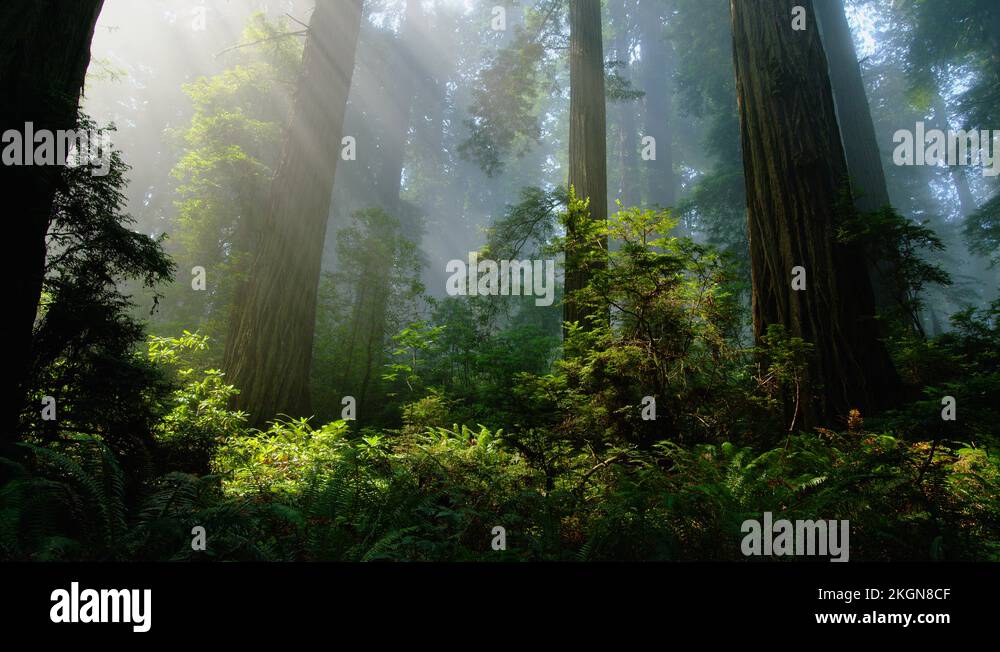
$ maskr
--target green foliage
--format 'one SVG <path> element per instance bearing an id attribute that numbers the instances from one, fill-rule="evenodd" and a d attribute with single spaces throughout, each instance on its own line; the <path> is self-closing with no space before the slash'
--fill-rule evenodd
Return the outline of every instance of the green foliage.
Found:
<path id="1" fill-rule="evenodd" d="M 951 278 L 939 264 L 927 261 L 929 256 L 944 250 L 944 243 L 926 223 L 916 223 L 901 215 L 890 206 L 874 213 L 860 214 L 850 209 L 843 209 L 847 216 L 838 225 L 837 238 L 844 242 L 856 241 L 862 243 L 872 260 L 877 261 L 884 272 L 883 282 L 890 284 L 898 301 L 894 311 L 885 317 L 920 327 L 919 315 L 924 305 L 923 295 L 928 285 L 935 284 L 943 287 L 951 285 Z"/>
<path id="2" fill-rule="evenodd" d="M 482 252 L 483 256 L 499 260 L 503 259 L 514 260 L 528 253 L 542 250 L 554 237 L 557 224 L 557 209 L 566 204 L 568 198 L 566 192 L 562 187 L 549 191 L 536 187 L 527 187 L 521 189 L 518 203 L 507 206 L 503 216 L 492 223 L 487 231 L 487 244 Z"/>
<path id="3" fill-rule="evenodd" d="M 382 376 L 384 380 L 392 382 L 402 381 L 410 392 L 414 391 L 422 382 L 419 371 L 422 366 L 422 357 L 434 344 L 446 327 L 429 325 L 425 322 L 415 322 L 391 337 L 396 347 L 392 353 L 396 361 L 385 365 L 385 372 Z"/>
<path id="4" fill-rule="evenodd" d="M 7 560 L 56 561 L 69 560 L 104 561 L 174 561 L 208 559 L 259 561 L 291 558 L 277 535 L 297 514 L 279 504 L 259 504 L 221 496 L 217 477 L 171 472 L 146 486 L 141 496 L 129 496 L 121 467 L 107 448 L 97 440 L 81 436 L 58 450 L 23 445 L 31 453 L 26 464 L 0 458 L 0 465 L 9 479 L 0 489 L 0 558 Z M 192 550 L 192 527 L 204 527 L 212 543 L 205 552 Z"/>
<path id="5" fill-rule="evenodd" d="M 969 308 L 952 316 L 953 330 L 929 340 L 917 337 L 903 337 L 894 341 L 894 354 L 901 374 L 916 396 L 910 404 L 886 417 L 886 425 L 912 436 L 934 440 L 959 440 L 995 452 L 1000 444 L 1000 435 L 997 431 L 1000 415 L 994 398 L 1000 390 L 1000 301 L 995 301 L 984 309 Z M 946 395 L 954 398 L 960 412 L 958 420 L 946 422 L 941 420 L 942 400 Z"/>
<path id="6" fill-rule="evenodd" d="M 320 291 L 320 302 L 313 369 L 314 403 L 319 418 L 332 418 L 340 415 L 342 396 L 355 396 L 362 423 L 398 422 L 398 417 L 385 399 L 395 388 L 390 383 L 398 378 L 408 382 L 416 381 L 400 367 L 387 377 L 381 372 L 394 346 L 407 348 L 409 344 L 393 343 L 391 335 L 405 329 L 402 337 L 408 338 L 410 331 L 404 327 L 416 317 L 424 289 L 420 279 L 422 264 L 419 251 L 398 220 L 381 209 L 373 208 L 355 212 L 351 224 L 338 232 L 337 263 L 335 272 L 324 275 Z"/>
<path id="7" fill-rule="evenodd" d="M 1000 193 L 980 207 L 977 211 L 967 217 L 963 226 L 963 232 L 970 249 L 974 253 L 984 256 L 989 256 L 995 265 L 1000 259 Z"/>
<path id="8" fill-rule="evenodd" d="M 645 96 L 645 92 L 637 89 L 633 88 L 631 81 L 621 75 L 620 70 L 627 68 L 627 62 L 621 61 L 606 61 L 605 93 L 609 102 L 633 102 Z"/>
<path id="9" fill-rule="evenodd" d="M 143 323 L 133 314 L 139 309 L 133 294 L 140 287 L 155 293 L 158 286 L 170 280 L 175 267 L 162 248 L 162 239 L 154 239 L 133 230 L 134 219 L 124 211 L 127 166 L 118 151 L 111 150 L 107 175 L 94 175 L 88 166 L 66 167 L 63 173 L 64 187 L 56 194 L 48 233 L 43 292 L 35 322 L 31 352 L 31 366 L 26 388 L 30 403 L 22 408 L 19 430 L 22 439 L 38 443 L 57 440 L 78 433 L 98 434 L 114 453 L 128 460 L 131 480 L 147 464 L 151 442 L 148 434 L 157 418 L 156 402 L 168 389 L 158 370 L 135 351 L 144 337 Z M 56 420 L 42 420 L 40 407 L 44 396 L 55 398 Z M 80 130 L 94 129 L 93 123 L 81 116 Z"/>
<path id="10" fill-rule="evenodd" d="M 344 447 L 350 446 L 346 439 L 347 425 L 341 420 L 313 430 L 306 419 L 286 419 L 277 420 L 265 431 L 232 438 L 220 447 L 212 465 L 216 472 L 224 478 L 224 485 L 231 494 L 242 495 L 254 492 L 258 494 L 284 496 L 302 488 L 309 474 L 336 463 Z"/>
<path id="11" fill-rule="evenodd" d="M 785 440 L 775 448 L 729 443 L 685 443 L 697 421 L 718 418 L 735 391 L 715 403 L 686 362 L 710 349 L 711 328 L 688 326 L 689 349 L 673 349 L 668 332 L 642 346 L 665 347 L 655 355 L 675 354 L 666 377 L 675 395 L 698 396 L 699 405 L 666 399 L 670 420 L 684 429 L 642 441 L 643 425 L 615 430 L 627 418 L 605 386 L 624 393 L 637 379 L 627 367 L 643 363 L 629 353 L 639 339 L 571 334 L 583 353 L 558 365 L 555 375 L 519 374 L 511 390 L 520 412 L 508 414 L 510 429 L 447 424 L 469 408 L 435 390 L 404 407 L 403 431 L 365 429 L 354 435 L 342 420 L 314 428 L 306 419 L 280 419 L 263 432 L 244 428 L 241 415 L 223 409 L 231 389 L 211 370 L 195 381 L 186 357 L 206 347 L 206 338 L 192 333 L 151 340 L 150 355 L 185 384 L 176 392 L 177 405 L 157 426 L 164 447 L 202 441 L 212 456 L 212 476 L 170 472 L 130 489 L 115 455 L 98 438 L 79 436 L 45 448 L 26 444 L 24 460 L 0 460 L 7 481 L 0 490 L 0 554 L 4 559 L 181 560 L 738 560 L 742 521 L 768 511 L 790 518 L 851 520 L 851 560 L 922 559 L 997 560 L 1000 553 L 1000 463 L 996 450 L 977 438 L 957 439 L 952 430 L 909 441 L 886 430 L 866 430 L 859 415 L 853 415 L 847 432 L 788 433 L 779 425 L 766 440 Z M 975 380 L 996 373 L 999 304 L 986 313 L 965 313 L 956 320 L 956 332 L 934 342 L 948 361 L 970 377 L 969 393 L 989 389 Z M 793 383 L 809 352 L 806 345 L 773 329 L 765 339 L 769 375 L 776 384 Z M 653 216 L 631 211 L 610 227 L 623 237 L 622 256 L 610 265 L 607 275 L 671 267 L 627 249 Z M 681 274 L 660 282 L 667 307 L 675 300 L 689 309 L 694 279 Z M 687 244 L 655 237 L 656 258 L 678 256 Z M 191 550 L 192 527 L 203 526 L 210 537 L 207 551 Z M 647 276 L 633 276 L 633 304 L 641 306 Z M 507 531 L 507 551 L 492 550 L 494 526 Z M 401 338 L 421 351 L 429 342 L 418 329 Z M 971 394 L 962 394 L 963 422 L 978 411 Z M 717 421 L 702 434 L 725 432 Z M 974 427 L 990 428 L 984 419 L 972 416 Z M 593 336 L 602 346 L 592 350 L 584 338 Z"/>
<path id="12" fill-rule="evenodd" d="M 452 402 L 456 416 L 446 421 L 471 419 L 499 427 L 509 419 L 518 417 L 522 409 L 511 390 L 517 386 L 519 374 L 527 373 L 546 373 L 559 348 L 558 327 L 561 313 L 559 305 L 539 310 L 533 306 L 533 297 L 520 297 L 521 304 L 513 315 L 497 320 L 497 306 L 487 297 L 480 297 L 481 301 L 446 300 L 432 303 L 433 309 L 430 321 L 413 323 L 394 337 L 397 345 L 392 358 L 386 365 L 383 378 L 395 387 L 390 397 L 411 403 L 425 393 L 446 395 Z M 491 320 L 500 321 L 498 326 L 492 327 Z M 531 309 L 524 309 L 525 304 L 530 304 Z"/>
<path id="13" fill-rule="evenodd" d="M 783 326 L 771 323 L 763 337 L 758 351 L 767 364 L 766 372 L 759 380 L 765 399 L 772 410 L 782 405 L 793 405 L 789 419 L 788 432 L 794 432 L 799 413 L 799 408 L 803 393 L 811 390 L 804 384 L 815 346 L 799 337 L 790 336 Z"/>
<path id="14" fill-rule="evenodd" d="M 431 428 L 442 427 L 461 421 L 455 417 L 458 410 L 457 401 L 450 399 L 441 393 L 432 389 L 428 395 L 403 406 L 403 435 L 412 435 L 422 433 Z"/>
<path id="15" fill-rule="evenodd" d="M 295 78 L 302 50 L 300 39 L 277 37 L 290 29 L 285 19 L 271 24 L 261 13 L 251 17 L 242 38 L 255 46 L 234 50 L 232 65 L 215 76 L 199 78 L 183 88 L 194 106 L 194 114 L 188 127 L 173 134 L 179 150 L 171 175 L 177 181 L 175 210 L 168 228 L 173 243 L 171 250 L 183 275 L 167 292 L 155 326 L 160 333 L 174 333 L 184 328 L 196 328 L 222 342 L 234 294 L 242 278 L 244 257 L 254 241 L 258 214 L 266 201 L 269 184 L 281 152 L 281 133 L 290 105 L 279 80 Z M 204 268 L 206 283 L 204 291 L 192 292 L 191 281 L 194 267 Z M 221 358 L 221 347 L 214 350 L 217 365 Z"/>
<path id="16" fill-rule="evenodd" d="M 580 261 L 594 269 L 587 285 L 576 292 L 575 301 L 595 308 L 610 307 L 611 323 L 596 322 L 590 330 L 572 328 L 565 339 L 565 359 L 557 364 L 569 390 L 578 393 L 581 403 L 571 410 L 573 427 L 589 440 L 609 436 L 615 441 L 642 442 L 645 447 L 659 440 L 684 436 L 696 439 L 723 436 L 742 425 L 728 412 L 739 391 L 735 375 L 745 362 L 742 352 L 731 345 L 739 328 L 739 307 L 731 282 L 732 267 L 724 256 L 689 239 L 667 236 L 677 223 L 669 212 L 625 208 L 602 224 L 579 218 L 586 206 L 571 196 L 566 219 L 575 222 L 574 237 L 582 241 L 609 240 L 618 244 L 612 251 L 567 242 Z M 656 420 L 640 419 L 640 403 L 646 395 L 657 401 Z"/>
<path id="17" fill-rule="evenodd" d="M 497 52 L 476 78 L 469 112 L 472 116 L 464 122 L 471 135 L 457 148 L 463 159 L 475 162 L 487 176 L 494 177 L 503 172 L 510 157 L 522 157 L 541 139 L 541 128 L 538 106 L 545 93 L 541 65 L 546 53 L 544 44 L 519 26 L 512 43 Z"/>
<path id="18" fill-rule="evenodd" d="M 767 510 L 791 519 L 818 517 L 851 520 L 851 560 L 917 559 L 996 560 L 1000 549 L 1000 467 L 996 458 L 977 448 L 905 442 L 889 435 L 860 431 L 793 435 L 785 446 L 760 453 L 728 443 L 687 447 L 663 441 L 645 452 L 629 447 L 606 451 L 602 457 L 565 448 L 545 474 L 521 449 L 532 450 L 524 439 L 481 427 L 433 428 L 395 444 L 379 434 L 350 439 L 342 422 L 314 430 L 302 421 L 283 421 L 265 433 L 240 439 L 217 457 L 227 491 L 220 495 L 216 478 L 172 473 L 153 484 L 135 508 L 127 509 L 119 471 L 106 449 L 83 441 L 65 453 L 33 448 L 37 458 L 31 469 L 4 462 L 16 475 L 0 492 L 0 549 L 6 559 L 163 559 L 484 560 L 523 559 L 644 560 L 739 560 L 740 523 Z M 190 551 L 191 526 L 205 526 L 212 542 L 207 552 Z M 506 528 L 508 551 L 492 551 L 492 527 Z"/>
<path id="19" fill-rule="evenodd" d="M 174 368 L 179 387 L 173 391 L 168 402 L 169 409 L 153 430 L 159 449 L 161 464 L 164 469 L 203 474 L 208 473 L 211 456 L 217 447 L 246 428 L 247 415 L 240 411 L 233 411 L 228 408 L 230 401 L 239 391 L 234 387 L 224 383 L 224 373 L 215 369 L 208 369 L 200 373 L 194 368 L 186 365 L 186 358 L 190 352 L 204 353 L 208 348 L 208 337 L 185 331 L 179 338 L 151 337 L 149 344 L 149 357 L 151 361 Z"/>

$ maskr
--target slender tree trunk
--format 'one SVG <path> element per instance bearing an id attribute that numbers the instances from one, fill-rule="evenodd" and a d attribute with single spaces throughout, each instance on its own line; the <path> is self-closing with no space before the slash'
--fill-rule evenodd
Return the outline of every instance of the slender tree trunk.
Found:
<path id="1" fill-rule="evenodd" d="M 570 66 L 571 82 L 569 156 L 569 183 L 579 198 L 590 200 L 590 220 L 605 221 L 607 216 L 606 107 L 601 10 L 601 0 L 574 0 L 570 5 Z M 564 322 L 579 322 L 582 327 L 589 328 L 592 316 L 600 318 L 595 311 L 573 300 L 571 294 L 587 285 L 594 266 L 581 262 L 581 257 L 567 250 L 565 289 L 567 296 L 564 302 Z M 575 225 L 567 224 L 568 240 L 572 240 L 576 230 Z"/>
<path id="2" fill-rule="evenodd" d="M 315 324 L 317 293 L 333 183 L 341 147 L 342 128 L 354 67 L 356 50 L 362 15 L 362 0 L 318 0 L 311 21 L 289 127 L 281 161 L 272 182 L 267 214 L 261 219 L 261 230 L 240 304 L 236 309 L 227 343 L 224 365 L 230 379 L 241 391 L 237 404 L 251 413 L 251 422 L 258 426 L 277 415 L 308 416 L 310 407 L 308 386 Z"/>
<path id="3" fill-rule="evenodd" d="M 863 212 L 877 211 L 890 203 L 877 137 L 852 36 L 842 0 L 821 0 L 814 4 L 821 31 L 823 45 L 829 64 L 830 80 L 856 207 Z"/>
<path id="4" fill-rule="evenodd" d="M 90 60 L 90 48 L 103 0 L 78 0 L 68 3 L 51 0 L 4 0 L 0 5 L 0 118 L 0 133 L 13 129 L 24 135 L 26 123 L 32 123 L 34 131 L 72 130 L 77 124 L 79 101 Z M 42 288 L 46 254 L 45 238 L 49 226 L 54 196 L 62 184 L 62 168 L 54 166 L 2 166 L 0 170 L 4 198 L 16 198 L 19 205 L 16 217 L 6 223 L 4 240 L 7 246 L 2 273 L 8 288 L 2 336 L 6 351 L 6 371 L 11 389 L 4 391 L 0 411 L 0 444 L 16 440 L 18 418 L 26 400 L 24 385 L 30 358 L 33 328 Z"/>
<path id="5" fill-rule="evenodd" d="M 753 294 L 752 303 L 755 337 L 759 343 L 770 325 L 782 325 L 788 333 L 812 344 L 815 349 L 808 368 L 799 407 L 802 426 L 818 425 L 846 415 L 850 409 L 876 410 L 891 404 L 897 396 L 899 382 L 883 344 L 877 338 L 871 284 L 860 247 L 837 242 L 838 194 L 848 172 L 838 127 L 824 51 L 815 30 L 793 31 L 789 25 L 794 5 L 813 4 L 808 0 L 731 0 L 736 77 L 747 194 Z M 796 291 L 791 285 L 796 266 L 806 271 L 806 290 Z"/>
<path id="6" fill-rule="evenodd" d="M 966 217 L 978 209 L 977 203 L 969 185 L 965 167 L 957 165 L 949 167 L 949 172 L 959 200 L 961 216 Z M 951 128 L 951 120 L 944 100 L 940 94 L 936 94 L 934 106 L 935 127 L 947 133 Z"/>
<path id="7" fill-rule="evenodd" d="M 407 0 L 405 18 L 400 35 L 392 38 L 392 44 L 385 56 L 389 65 L 383 78 L 385 97 L 385 106 L 381 108 L 386 116 L 386 128 L 382 136 L 383 149 L 378 174 L 378 194 L 383 210 L 399 220 L 401 177 L 405 161 L 406 148 L 414 103 L 417 91 L 416 82 L 422 72 L 419 68 L 420 37 L 422 33 L 423 17 L 419 0 Z"/>
<path id="8" fill-rule="evenodd" d="M 670 46 L 665 39 L 661 9 L 657 3 L 643 2 L 639 6 L 642 44 L 642 88 L 645 92 L 644 136 L 655 137 L 656 149 L 656 159 L 648 162 L 646 200 L 648 204 L 665 208 L 674 206 L 676 202 L 676 180 L 673 169 L 673 155 L 670 120 L 672 111 L 671 82 L 673 67 L 673 54 Z"/>
<path id="9" fill-rule="evenodd" d="M 615 112 L 617 125 L 619 154 L 618 159 L 618 178 L 615 183 L 617 199 L 626 207 L 639 205 L 641 198 L 637 181 L 639 176 L 636 107 L 633 101 L 623 100 L 617 103 Z M 631 49 L 629 10 L 631 3 L 627 0 L 617 0 L 612 6 L 612 18 L 615 30 L 615 36 L 613 45 L 615 59 L 623 65 L 620 69 L 622 77 L 630 82 L 634 82 L 633 68 L 630 61 Z M 609 210 L 615 212 L 614 197 L 609 200 Z"/>
<path id="10" fill-rule="evenodd" d="M 408 140 L 420 79 L 426 83 L 428 72 L 420 67 L 418 55 L 425 35 L 423 14 L 419 0 L 408 0 L 400 35 L 389 37 L 390 47 L 386 49 L 380 78 L 382 86 L 381 105 L 385 108 L 385 119 L 375 177 L 375 195 L 377 206 L 394 218 L 402 220 L 401 184 Z M 378 398 L 372 396 L 373 376 L 383 364 L 389 295 L 389 277 L 382 269 L 369 269 L 360 274 L 356 287 L 354 317 L 350 338 L 344 350 L 345 361 L 341 385 L 344 391 L 355 395 L 362 415 L 370 415 L 369 407 Z M 354 369 L 354 360 L 358 361 L 358 370 Z M 382 266 L 392 263 L 383 259 Z"/>
<path id="11" fill-rule="evenodd" d="M 379 279 L 379 284 L 376 291 L 372 308 L 372 319 L 367 329 L 364 362 L 364 368 L 360 384 L 360 389 L 358 397 L 358 405 L 362 412 L 362 420 L 369 423 L 376 410 L 372 408 L 373 398 L 370 392 L 373 381 L 372 377 L 374 372 L 382 367 L 384 347 L 386 316 L 389 298 L 389 279 L 383 274 Z"/>
<path id="12" fill-rule="evenodd" d="M 959 198 L 961 215 L 966 217 L 978 210 L 978 204 L 971 190 L 968 179 L 966 168 L 958 166 L 950 166 L 950 175 Z"/>
<path id="13" fill-rule="evenodd" d="M 875 129 L 850 27 L 845 13 L 843 0 L 820 0 L 814 4 L 824 48 L 828 60 L 830 79 L 855 207 L 863 213 L 878 211 L 891 203 Z M 884 262 L 872 259 L 869 264 L 877 310 L 892 310 L 901 305 L 905 291 L 895 279 L 897 275 L 895 270 Z"/>

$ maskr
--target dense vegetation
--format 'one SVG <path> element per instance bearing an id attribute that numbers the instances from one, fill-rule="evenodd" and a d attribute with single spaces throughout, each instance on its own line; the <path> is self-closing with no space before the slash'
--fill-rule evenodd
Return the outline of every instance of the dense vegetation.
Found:
<path id="1" fill-rule="evenodd" d="M 996 180 L 969 181 L 957 167 L 887 168 L 882 190 L 891 203 L 869 210 L 860 199 L 851 145 L 823 131 L 823 111 L 847 104 L 811 61 L 825 52 L 819 39 L 798 42 L 802 78 L 818 82 L 811 137 L 824 161 L 781 186 L 762 173 L 765 162 L 793 160 L 764 137 L 781 115 L 758 115 L 747 90 L 776 83 L 742 64 L 760 53 L 740 46 L 740 25 L 767 24 L 767 9 L 751 1 L 736 13 L 736 85 L 728 3 L 722 0 L 607 1 L 578 11 L 552 0 L 509 9 L 516 26 L 495 38 L 481 20 L 490 7 L 317 1 L 311 32 L 287 17 L 248 16 L 239 47 L 225 53 L 224 67 L 186 84 L 187 124 L 169 129 L 170 177 L 135 190 L 125 135 L 105 177 L 66 167 L 51 197 L 36 308 L 0 465 L 0 558 L 7 560 L 740 560 L 741 523 L 769 511 L 790 519 L 849 519 L 852 560 L 1000 560 L 1000 300 L 990 259 L 998 256 Z M 937 2 L 855 2 L 841 6 L 873 21 L 874 53 L 853 65 L 868 86 L 864 112 L 885 153 L 892 130 L 926 117 L 988 129 L 1000 85 L 1000 51 L 990 33 L 957 30 Z M 530 296 L 450 296 L 443 291 L 443 261 L 472 253 L 494 260 L 559 260 L 562 275 L 550 306 Z M 834 264 L 808 281 L 848 301 L 830 310 L 788 293 L 786 281 L 764 279 L 762 260 L 785 256 L 774 243 L 746 240 L 748 195 L 751 231 L 801 223 Z M 359 27 L 335 48 L 334 61 L 357 57 L 351 74 L 325 60 L 322 25 L 340 5 L 363 6 Z M 363 155 L 355 162 L 309 146 L 327 130 L 356 135 Z M 764 185 L 810 201 L 802 214 L 766 210 Z M 672 163 L 645 168 L 637 155 L 650 132 Z M 993 0 L 964 0 L 948 14 L 1000 16 Z M 432 32 L 463 57 L 416 56 Z M 478 220 L 483 231 L 448 247 L 433 240 Z M 606 73 L 579 78 L 594 56 Z M 208 534 L 204 550 L 191 545 L 197 526 Z M 843 344 L 858 368 L 842 369 Z M 496 526 L 505 528 L 506 546 L 495 547 Z"/>

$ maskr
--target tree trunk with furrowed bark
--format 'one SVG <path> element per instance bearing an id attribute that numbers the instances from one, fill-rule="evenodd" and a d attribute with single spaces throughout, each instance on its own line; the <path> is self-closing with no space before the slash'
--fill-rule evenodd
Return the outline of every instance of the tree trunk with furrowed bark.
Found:
<path id="1" fill-rule="evenodd" d="M 607 217 L 606 107 L 604 59 L 600 0 L 576 0 L 570 3 L 570 62 L 571 84 L 569 149 L 569 183 L 579 198 L 590 200 L 590 220 L 605 221 Z M 590 326 L 592 317 L 600 319 L 605 310 L 596 310 L 572 300 L 572 293 L 588 285 L 594 263 L 581 263 L 581 257 L 567 250 L 565 281 L 564 322 L 579 322 L 584 329 Z M 567 224 L 567 241 L 573 241 L 574 224 Z M 584 246 L 601 246 L 598 242 Z"/>
<path id="2" fill-rule="evenodd" d="M 362 0 L 318 0 L 311 20 L 288 131 L 281 160 L 274 177 L 244 287 L 237 298 L 223 362 L 228 380 L 241 390 L 236 405 L 251 412 L 251 422 L 258 426 L 279 415 L 310 416 L 309 383 L 319 278 L 335 173 L 342 146 L 342 128 L 355 62 L 355 56 L 362 15 Z"/>
<path id="3" fill-rule="evenodd" d="M 803 4 L 812 15 L 812 3 L 801 0 L 731 0 L 735 65 L 747 194 L 753 294 L 752 305 L 755 338 L 759 343 L 770 325 L 782 325 L 790 335 L 799 337 L 815 346 L 798 404 L 799 426 L 835 425 L 855 407 L 864 413 L 894 404 L 900 383 L 883 343 L 878 339 L 874 313 L 874 298 L 863 251 L 858 245 L 841 243 L 837 238 L 839 192 L 848 174 L 835 111 L 826 58 L 816 29 L 791 30 L 792 7 Z M 793 269 L 799 265 L 806 270 L 806 290 L 797 292 L 791 287 Z"/>

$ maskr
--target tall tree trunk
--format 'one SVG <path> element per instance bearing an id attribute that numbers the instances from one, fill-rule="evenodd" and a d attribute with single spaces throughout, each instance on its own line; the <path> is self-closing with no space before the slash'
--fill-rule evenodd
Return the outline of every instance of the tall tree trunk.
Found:
<path id="1" fill-rule="evenodd" d="M 428 73 L 420 64 L 418 55 L 426 37 L 424 17 L 419 0 L 408 0 L 400 34 L 386 36 L 390 45 L 382 53 L 380 105 L 384 107 L 385 120 L 381 133 L 381 145 L 375 169 L 375 197 L 377 206 L 394 218 L 402 221 L 401 184 L 409 133 L 420 80 L 427 81 Z M 388 273 L 381 269 L 366 269 L 359 275 L 355 292 L 355 311 L 351 335 L 343 352 L 345 360 L 341 388 L 357 397 L 360 415 L 370 415 L 375 411 L 367 409 L 379 399 L 372 395 L 373 376 L 383 364 L 390 281 Z M 381 260 L 382 268 L 392 260 Z"/>
<path id="2" fill-rule="evenodd" d="M 641 199 L 639 183 L 638 146 L 636 113 L 634 101 L 622 100 L 617 103 L 615 111 L 617 125 L 619 153 L 618 160 L 618 177 L 616 181 L 616 196 L 609 199 L 609 210 L 615 211 L 614 199 L 618 199 L 626 207 L 639 205 Z M 622 64 L 620 75 L 627 81 L 634 82 L 633 68 L 631 64 L 631 23 L 629 15 L 630 0 L 618 0 L 611 5 L 615 35 L 613 45 L 615 60 Z"/>
<path id="3" fill-rule="evenodd" d="M 847 175 L 847 166 L 838 128 L 824 51 L 815 30 L 792 31 L 789 23 L 795 4 L 812 5 L 811 0 L 731 0 L 736 78 L 746 182 L 753 293 L 752 305 L 755 337 L 759 343 L 770 325 L 782 325 L 788 333 L 814 345 L 798 406 L 799 425 L 818 425 L 846 415 L 850 409 L 876 410 L 893 403 L 900 385 L 886 350 L 877 337 L 874 319 L 874 299 L 863 253 L 858 246 L 837 242 L 838 192 Z M 806 289 L 798 292 L 791 287 L 795 266 L 806 270 Z"/>
<path id="4" fill-rule="evenodd" d="M 949 171 L 953 185 L 958 196 L 962 218 L 969 216 L 979 208 L 970 187 L 966 173 L 966 168 L 960 165 L 949 166 Z M 935 128 L 947 132 L 952 129 L 950 117 L 944 100 L 939 93 L 936 93 L 934 107 Z"/>
<path id="5" fill-rule="evenodd" d="M 569 155 L 569 183 L 579 198 L 590 200 L 590 220 L 603 221 L 607 219 L 606 107 L 601 10 L 601 0 L 576 0 L 570 3 L 570 71 L 571 81 Z M 571 294 L 587 285 L 594 265 L 581 260 L 587 257 L 567 250 L 565 280 L 564 322 L 579 322 L 584 329 L 590 326 L 592 317 L 600 317 L 596 311 L 572 299 Z M 577 230 L 571 222 L 567 227 L 567 240 L 572 241 Z M 592 243 L 586 246 L 595 247 L 601 245 Z"/>
<path id="6" fill-rule="evenodd" d="M 864 212 L 877 211 L 890 203 L 889 196 L 875 129 L 851 32 L 842 0 L 822 0 L 814 4 L 821 31 L 822 43 L 828 60 L 830 80 L 850 178 L 857 208 Z"/>
<path id="7" fill-rule="evenodd" d="M 414 102 L 417 90 L 416 81 L 422 73 L 418 56 L 421 46 L 420 37 L 422 33 L 423 17 L 419 0 L 408 0 L 400 35 L 391 37 L 391 46 L 385 55 L 388 66 L 383 78 L 385 103 L 382 108 L 386 117 L 386 128 L 382 135 L 381 163 L 377 175 L 378 191 L 381 207 L 389 214 L 399 219 L 401 176 L 405 161 L 406 148 Z"/>
<path id="8" fill-rule="evenodd" d="M 639 6 L 642 44 L 642 88 L 645 92 L 644 136 L 655 137 L 656 149 L 656 160 L 648 161 L 646 202 L 651 205 L 658 205 L 664 208 L 671 207 L 676 203 L 676 180 L 673 169 L 673 155 L 670 120 L 672 110 L 671 79 L 673 68 L 673 52 L 664 35 L 662 9 L 656 2 L 643 2 Z"/>
<path id="9" fill-rule="evenodd" d="M 389 297 L 389 282 L 387 276 L 383 274 L 378 280 L 378 286 L 373 301 L 371 322 L 367 325 L 366 342 L 364 357 L 364 366 L 357 399 L 363 422 L 370 422 L 372 416 L 378 411 L 373 406 L 374 401 L 370 391 L 373 383 L 372 374 L 382 367 L 387 313 Z"/>
<path id="10" fill-rule="evenodd" d="M 13 129 L 24 134 L 26 122 L 33 123 L 34 130 L 72 130 L 77 122 L 79 101 L 90 60 L 90 48 L 103 0 L 78 0 L 68 3 L 51 0 L 4 0 L 0 5 L 0 111 L 0 133 Z M 62 168 L 54 166 L 3 166 L 0 170 L 4 198 L 18 198 L 19 208 L 17 218 L 9 220 L 5 228 L 6 252 L 2 274 L 8 285 L 5 303 L 7 310 L 3 320 L 2 340 L 5 344 L 8 381 L 13 390 L 4 391 L 0 411 L 0 443 L 15 441 L 19 413 L 26 401 L 24 385 L 30 358 L 33 327 L 40 298 L 46 257 L 46 239 L 55 194 L 62 184 Z"/>
<path id="11" fill-rule="evenodd" d="M 310 405 L 308 390 L 318 286 L 333 183 L 340 151 L 344 117 L 350 88 L 361 21 L 363 0 L 318 0 L 309 29 L 286 142 L 271 187 L 267 213 L 264 217 L 245 287 L 240 295 L 227 341 L 224 365 L 230 381 L 242 391 L 236 404 L 251 412 L 251 422 L 258 426 L 277 415 L 308 416 Z"/>
<path id="12" fill-rule="evenodd" d="M 830 79 L 855 207 L 862 212 L 875 212 L 890 204 L 890 200 L 875 129 L 851 32 L 844 8 L 843 0 L 822 0 L 814 3 L 824 49 L 828 60 Z M 869 265 L 877 310 L 892 310 L 902 304 L 905 291 L 895 280 L 897 272 L 885 263 L 871 259 Z"/>

